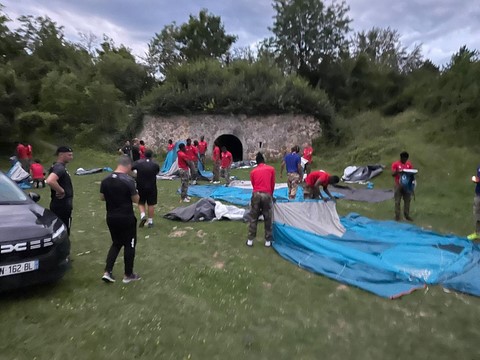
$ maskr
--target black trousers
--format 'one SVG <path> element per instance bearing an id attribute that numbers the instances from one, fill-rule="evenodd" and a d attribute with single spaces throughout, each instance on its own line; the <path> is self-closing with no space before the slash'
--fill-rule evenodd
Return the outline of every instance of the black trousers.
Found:
<path id="1" fill-rule="evenodd" d="M 112 239 L 112 244 L 107 256 L 105 271 L 108 272 L 112 272 L 115 262 L 122 247 L 124 248 L 124 273 L 128 276 L 132 275 L 134 263 L 136 242 L 137 242 L 137 226 L 136 228 L 137 220 L 133 215 L 132 217 L 107 217 L 107 223 Z"/>
<path id="2" fill-rule="evenodd" d="M 71 199 L 67 199 L 66 201 L 52 201 L 50 204 L 50 209 L 65 225 L 67 227 L 68 235 L 70 235 L 70 232 L 72 220 L 72 203 Z"/>

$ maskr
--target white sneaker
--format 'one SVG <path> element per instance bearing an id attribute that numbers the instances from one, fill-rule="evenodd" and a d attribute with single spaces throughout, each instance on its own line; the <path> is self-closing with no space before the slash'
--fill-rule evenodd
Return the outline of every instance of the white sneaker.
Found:
<path id="1" fill-rule="evenodd" d="M 193 180 L 192 183 L 192 185 L 197 185 L 197 181 L 195 180 Z"/>
<path id="2" fill-rule="evenodd" d="M 220 184 L 220 181 L 213 181 L 213 184 Z"/>
<path id="3" fill-rule="evenodd" d="M 248 239 L 246 243 L 247 246 L 252 247 L 253 247 L 253 240 Z"/>
<path id="4" fill-rule="evenodd" d="M 188 203 L 191 201 L 189 198 L 186 198 L 182 200 L 183 202 Z"/>
<path id="5" fill-rule="evenodd" d="M 271 247 L 271 241 L 265 241 L 265 247 Z"/>

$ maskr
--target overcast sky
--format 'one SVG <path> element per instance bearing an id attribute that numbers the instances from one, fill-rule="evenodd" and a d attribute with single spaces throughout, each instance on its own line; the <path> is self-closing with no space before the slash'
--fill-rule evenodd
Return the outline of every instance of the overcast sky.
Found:
<path id="1" fill-rule="evenodd" d="M 105 33 L 118 44 L 123 44 L 131 48 L 136 55 L 143 55 L 149 40 L 166 25 L 174 21 L 180 24 L 188 20 L 189 14 L 198 14 L 199 10 L 204 8 L 221 17 L 228 32 L 239 36 L 236 46 L 245 46 L 253 44 L 269 35 L 268 27 L 272 25 L 274 12 L 270 0 L 87 0 L 0 0 L 5 6 L 5 11 L 12 20 L 21 15 L 47 15 L 60 25 L 64 26 L 67 39 L 78 41 L 78 32 L 93 33 L 100 37 Z M 411 46 L 417 43 L 423 44 L 423 55 L 438 64 L 444 64 L 462 45 L 466 45 L 471 49 L 480 49 L 480 0 L 403 0 L 398 1 L 382 0 L 349 0 L 350 11 L 349 15 L 353 20 L 352 26 L 355 31 L 368 29 L 374 26 L 385 27 L 389 26 L 401 32 L 404 45 Z"/>

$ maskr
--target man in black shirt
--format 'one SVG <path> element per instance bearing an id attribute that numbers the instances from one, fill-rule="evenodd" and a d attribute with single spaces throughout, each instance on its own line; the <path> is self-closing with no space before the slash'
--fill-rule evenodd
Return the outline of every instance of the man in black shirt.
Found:
<path id="1" fill-rule="evenodd" d="M 133 145 L 131 150 L 132 154 L 132 159 L 134 162 L 140 159 L 140 154 L 139 141 L 136 137 L 133 141 Z"/>
<path id="2" fill-rule="evenodd" d="M 154 208 L 157 203 L 157 175 L 160 171 L 159 165 L 152 160 L 153 154 L 152 150 L 146 150 L 145 157 L 147 158 L 136 161 L 133 165 L 132 170 L 136 171 L 137 175 L 136 174 L 137 188 L 140 196 L 139 207 L 141 220 L 140 221 L 139 227 L 143 227 L 147 221 L 145 210 L 145 204 L 148 204 L 148 226 L 149 228 L 153 227 Z"/>
<path id="3" fill-rule="evenodd" d="M 124 145 L 120 150 L 119 148 L 119 153 L 127 156 L 131 158 L 132 158 L 132 148 L 130 144 L 130 141 L 127 140 Z"/>
<path id="4" fill-rule="evenodd" d="M 51 195 L 50 210 L 57 215 L 67 228 L 68 234 L 70 234 L 71 222 L 71 217 L 73 206 L 73 187 L 70 176 L 66 168 L 66 164 L 73 160 L 73 152 L 71 148 L 67 146 L 61 146 L 56 150 L 57 160 L 49 170 L 49 174 L 45 182 L 48 184 L 51 189 Z"/>
<path id="5" fill-rule="evenodd" d="M 107 256 L 105 270 L 102 280 L 108 283 L 115 282 L 112 272 L 117 257 L 122 247 L 124 247 L 124 274 L 123 283 L 128 283 L 132 281 L 140 280 L 139 276 L 133 272 L 133 268 L 135 255 L 135 248 L 137 239 L 136 228 L 136 221 L 132 203 L 138 203 L 139 198 L 135 185 L 135 181 L 128 175 L 132 169 L 132 163 L 130 158 L 126 156 L 122 156 L 118 161 L 118 165 L 114 172 L 112 173 L 103 180 L 100 187 L 101 199 L 106 202 L 106 207 L 107 213 L 106 218 L 107 224 L 111 234 L 112 244 Z"/>

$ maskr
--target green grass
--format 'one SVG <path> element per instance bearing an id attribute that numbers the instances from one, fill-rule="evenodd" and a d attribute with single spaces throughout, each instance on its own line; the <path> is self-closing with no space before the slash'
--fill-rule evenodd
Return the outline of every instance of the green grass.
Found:
<path id="1" fill-rule="evenodd" d="M 0 359 L 259 359 L 479 359 L 480 355 L 477 342 L 480 337 L 480 299 L 456 293 L 446 294 L 437 286 L 394 301 L 383 299 L 363 291 L 299 269 L 260 244 L 251 249 L 244 246 L 248 227 L 240 222 L 180 223 L 160 219 L 161 215 L 180 205 L 177 193 L 179 181 L 162 181 L 158 183 L 160 196 L 155 229 L 140 229 L 135 268 L 144 277 L 139 283 L 106 285 L 100 281 L 110 240 L 104 217 L 104 205 L 98 198 L 99 183 L 105 174 L 73 178 L 76 193 L 74 219 L 71 239 L 73 268 L 56 286 L 45 286 L 8 295 L 1 295 Z M 350 128 L 363 136 L 351 141 L 342 148 L 329 149 L 321 147 L 315 160 L 317 167 L 339 173 L 348 164 L 374 162 L 391 163 L 405 147 L 411 154 L 411 160 L 420 170 L 417 199 L 411 206 L 417 224 L 443 232 L 466 234 L 472 231 L 472 209 L 473 186 L 467 180 L 475 169 L 478 152 L 460 147 L 444 149 L 438 142 L 426 140 L 430 133 L 427 124 L 411 125 L 413 113 L 387 120 L 368 113 L 351 121 Z M 344 215 L 353 211 L 375 218 L 392 219 L 394 203 L 368 204 L 339 201 L 339 214 Z M 78 167 L 114 166 L 115 157 L 88 150 L 75 152 L 76 158 L 70 166 L 71 173 Z M 393 179 L 386 173 L 375 180 L 375 188 L 391 187 Z M 119 257 L 114 272 L 121 279 L 123 258 Z M 40 190 L 42 206 L 48 205 L 48 191 Z M 234 175 L 246 179 L 248 171 L 233 171 Z M 171 237 L 175 231 L 185 231 L 182 237 Z"/>

